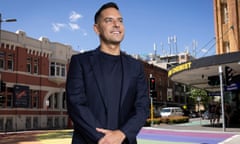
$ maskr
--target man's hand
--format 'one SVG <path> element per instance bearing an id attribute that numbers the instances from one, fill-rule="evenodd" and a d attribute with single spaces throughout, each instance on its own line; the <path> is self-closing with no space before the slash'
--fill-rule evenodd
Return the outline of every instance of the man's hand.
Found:
<path id="1" fill-rule="evenodd" d="M 118 130 L 109 130 L 100 128 L 96 128 L 97 131 L 102 133 L 106 135 L 98 141 L 98 144 L 121 144 L 124 140 L 126 136 L 125 135 L 122 131 Z"/>

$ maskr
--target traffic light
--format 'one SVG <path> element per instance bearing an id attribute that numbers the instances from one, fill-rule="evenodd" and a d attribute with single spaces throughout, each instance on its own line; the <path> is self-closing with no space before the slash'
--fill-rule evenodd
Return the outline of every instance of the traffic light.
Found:
<path id="1" fill-rule="evenodd" d="M 220 83 L 219 76 L 209 76 L 208 79 L 208 85 L 212 86 L 216 86 L 220 85 Z"/>
<path id="2" fill-rule="evenodd" d="M 150 91 L 154 91 L 155 89 L 155 78 L 151 77 L 149 80 L 149 87 Z"/>
<path id="3" fill-rule="evenodd" d="M 153 98 L 157 98 L 157 92 L 155 91 L 150 91 L 150 97 Z"/>
<path id="4" fill-rule="evenodd" d="M 232 83 L 233 75 L 233 69 L 228 66 L 225 66 L 225 75 L 226 85 L 230 85 Z"/>

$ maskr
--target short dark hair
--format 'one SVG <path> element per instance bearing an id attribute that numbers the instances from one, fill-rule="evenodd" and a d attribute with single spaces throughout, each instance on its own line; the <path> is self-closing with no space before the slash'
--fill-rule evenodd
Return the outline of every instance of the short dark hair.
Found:
<path id="1" fill-rule="evenodd" d="M 112 2 L 109 2 L 101 6 L 99 10 L 95 13 L 94 19 L 95 25 L 97 23 L 98 19 L 99 18 L 102 11 L 108 8 L 114 8 L 118 10 L 119 10 L 119 8 L 116 3 Z"/>

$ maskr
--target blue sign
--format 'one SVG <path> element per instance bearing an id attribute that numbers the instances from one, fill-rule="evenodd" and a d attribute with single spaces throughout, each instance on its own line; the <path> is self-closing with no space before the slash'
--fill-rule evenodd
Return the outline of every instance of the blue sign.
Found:
<path id="1" fill-rule="evenodd" d="M 29 104 L 30 101 L 29 88 L 28 86 L 16 85 L 14 87 L 14 93 L 13 97 L 14 95 L 13 100 L 15 108 L 16 107 L 28 108 L 30 105 L 29 106 L 30 102 Z"/>
<path id="2" fill-rule="evenodd" d="M 220 96 L 222 94 L 219 92 L 208 92 L 208 96 Z"/>
<path id="3" fill-rule="evenodd" d="M 240 83 L 233 83 L 230 85 L 225 87 L 225 90 L 228 91 L 236 90 L 240 89 Z"/>

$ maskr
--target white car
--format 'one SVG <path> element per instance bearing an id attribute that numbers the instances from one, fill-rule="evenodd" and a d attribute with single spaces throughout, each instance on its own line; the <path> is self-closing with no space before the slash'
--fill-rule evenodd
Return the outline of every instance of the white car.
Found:
<path id="1" fill-rule="evenodd" d="M 184 115 L 183 110 L 179 107 L 164 107 L 166 108 L 162 108 L 160 112 L 161 117 L 178 116 L 183 116 Z"/>

